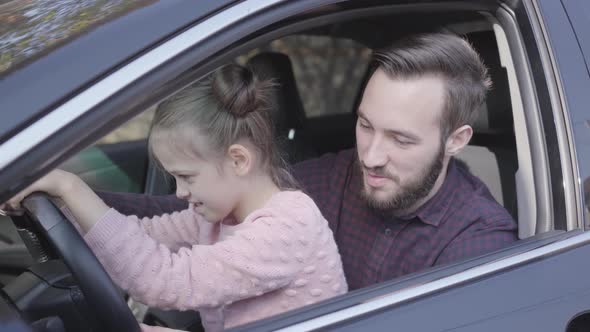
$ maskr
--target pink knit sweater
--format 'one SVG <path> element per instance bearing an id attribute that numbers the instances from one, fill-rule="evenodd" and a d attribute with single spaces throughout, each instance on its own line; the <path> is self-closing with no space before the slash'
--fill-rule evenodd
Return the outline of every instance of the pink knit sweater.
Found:
<path id="1" fill-rule="evenodd" d="M 166 309 L 199 310 L 205 327 L 209 331 L 217 331 L 273 315 L 347 292 L 347 287 L 338 250 L 327 222 L 313 201 L 300 191 L 284 191 L 273 195 L 264 207 L 251 213 L 241 224 L 232 225 L 225 222 L 209 223 L 190 208 L 184 211 L 158 217 L 139 219 L 134 216 L 125 216 L 111 208 L 85 236 L 86 241 L 115 282 L 137 300 L 150 306 Z"/>

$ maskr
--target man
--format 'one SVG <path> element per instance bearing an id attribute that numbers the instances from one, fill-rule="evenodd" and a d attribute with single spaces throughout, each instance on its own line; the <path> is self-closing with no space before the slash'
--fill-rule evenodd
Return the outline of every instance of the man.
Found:
<path id="1" fill-rule="evenodd" d="M 433 266 L 489 252 L 508 245 L 517 239 L 517 226 L 507 211 L 495 201 L 486 186 L 453 158 L 467 145 L 473 133 L 471 126 L 491 84 L 485 67 L 477 54 L 466 41 L 454 35 L 442 34 L 421 34 L 404 39 L 374 54 L 372 64 L 373 72 L 365 88 L 359 108 L 356 129 L 356 148 L 302 162 L 294 166 L 295 176 L 305 190 L 315 201 L 330 224 L 339 247 L 350 289 L 357 289 Z M 135 209 L 125 209 L 120 195 L 104 193 L 105 201 L 127 213 L 157 214 L 167 210 L 185 208 L 184 204 L 169 197 L 138 197 L 134 202 Z"/>

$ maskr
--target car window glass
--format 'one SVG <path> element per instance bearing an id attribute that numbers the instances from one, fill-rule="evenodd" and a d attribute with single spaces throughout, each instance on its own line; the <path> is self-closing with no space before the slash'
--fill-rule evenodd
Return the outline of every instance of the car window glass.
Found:
<path id="1" fill-rule="evenodd" d="M 575 32 L 583 52 L 586 59 L 590 61 L 590 34 L 587 27 L 590 16 L 590 3 L 586 0 L 565 0 L 563 5 L 567 8 L 569 18 L 576 30 Z M 590 62 L 586 62 L 589 72 L 590 70 Z"/>
<path id="2" fill-rule="evenodd" d="M 95 190 L 138 193 L 143 192 L 146 179 L 148 154 L 146 141 L 152 119 L 154 115 L 155 107 L 152 107 L 128 121 L 100 139 L 93 145 L 79 152 L 61 164 L 60 168 L 78 175 Z"/>
<path id="3" fill-rule="evenodd" d="M 109 20 L 154 2 L 153 0 L 126 1 L 118 0 L 99 1 L 93 0 L 78 1 L 68 0 L 60 1 L 0 1 L 0 75 L 14 68 L 26 60 L 32 59 L 46 53 L 51 49 L 68 42 L 97 26 Z"/>

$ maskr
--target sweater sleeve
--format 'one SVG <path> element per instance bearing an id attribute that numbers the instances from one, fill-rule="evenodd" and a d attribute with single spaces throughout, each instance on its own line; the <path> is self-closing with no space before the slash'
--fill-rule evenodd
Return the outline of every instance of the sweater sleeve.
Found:
<path id="1" fill-rule="evenodd" d="M 176 251 L 182 247 L 189 247 L 194 244 L 201 242 L 200 236 L 203 228 L 207 228 L 210 223 L 206 221 L 200 216 L 187 209 L 180 212 L 174 212 L 170 214 L 164 214 L 160 216 L 155 216 L 151 218 L 145 217 L 141 219 L 135 216 L 126 216 L 127 221 L 138 224 L 141 226 L 148 236 L 152 237 L 157 242 L 166 246 L 172 251 Z M 107 216 L 111 214 L 107 213 Z"/>
<path id="2" fill-rule="evenodd" d="M 130 216 L 124 216 L 127 222 L 138 224 L 145 232 L 149 236 L 153 238 L 157 242 L 166 246 L 172 251 L 176 251 L 181 247 L 189 247 L 196 243 L 201 243 L 203 239 L 211 229 L 211 224 L 201 217 L 191 212 L 187 209 L 180 212 L 174 212 L 171 214 L 165 214 L 151 218 L 145 217 L 141 219 L 134 215 Z M 69 221 L 72 222 L 80 234 L 84 234 L 70 210 L 64 205 L 61 210 Z M 112 209 L 105 214 L 105 217 L 112 214 L 116 211 Z M 117 212 L 118 215 L 122 215 Z"/>
<path id="3" fill-rule="evenodd" d="M 87 242 L 116 283 L 140 302 L 161 308 L 182 310 L 215 307 L 262 294 L 284 286 L 290 283 L 300 268 L 296 261 L 303 261 L 310 253 L 304 245 L 308 240 L 304 235 L 304 228 L 301 224 L 282 221 L 267 217 L 258 218 L 245 228 L 239 230 L 224 240 L 211 245 L 196 245 L 173 252 L 167 247 L 158 243 L 147 234 L 137 222 L 127 222 L 126 217 L 111 209 L 85 236 Z"/>

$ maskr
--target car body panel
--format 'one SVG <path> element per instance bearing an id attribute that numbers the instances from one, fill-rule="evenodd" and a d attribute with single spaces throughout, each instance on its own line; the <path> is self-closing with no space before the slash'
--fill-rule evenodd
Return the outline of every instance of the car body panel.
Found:
<path id="1" fill-rule="evenodd" d="M 298 313 L 285 314 L 279 318 L 271 319 L 267 326 L 262 322 L 235 329 L 235 331 L 280 331 L 287 332 L 303 330 L 386 331 L 393 329 L 413 331 L 477 331 L 512 330 L 556 331 L 563 330 L 570 320 L 590 307 L 588 300 L 590 286 L 588 281 L 579 281 L 579 275 L 572 272 L 571 267 L 585 257 L 590 249 L 590 236 L 580 231 L 552 235 L 556 242 L 548 242 L 542 238 L 528 240 L 529 245 L 542 244 L 524 253 L 510 256 L 505 261 L 513 260 L 517 264 L 485 274 L 471 273 L 503 262 L 494 259 L 493 254 L 486 258 L 474 259 L 472 268 L 444 277 L 444 268 L 414 276 L 418 285 L 401 287 L 397 291 L 389 289 L 389 295 L 373 291 L 373 297 L 360 298 L 356 305 L 342 306 L 330 313 L 298 320 Z M 433 284 L 449 285 L 448 281 L 457 282 L 449 287 L 429 287 Z M 372 307 L 367 312 L 359 314 L 359 307 Z M 473 278 L 452 280 L 465 274 Z M 459 269 L 462 264 L 456 264 L 449 269 Z M 555 310 L 557 315 L 543 315 Z M 582 267 L 580 273 L 588 272 Z M 483 260 L 489 263 L 478 264 Z"/>
<path id="2" fill-rule="evenodd" d="M 295 328 L 300 328 L 299 322 L 304 324 L 317 319 L 325 320 L 334 313 L 341 316 L 351 316 L 351 314 L 344 314 L 341 312 L 350 311 L 354 314 L 361 315 L 355 306 L 374 305 L 370 302 L 388 299 L 391 304 L 389 308 L 375 311 L 392 310 L 405 304 L 400 300 L 402 293 L 411 292 L 424 285 L 458 275 L 464 272 L 499 261 L 504 257 L 513 257 L 520 253 L 528 252 L 548 246 L 571 238 L 582 233 L 581 231 L 570 232 L 550 231 L 520 241 L 509 247 L 499 251 L 465 261 L 443 266 L 435 267 L 417 273 L 348 293 L 346 297 L 327 300 L 320 304 L 306 307 L 271 318 L 264 322 L 255 322 L 236 330 L 242 331 L 275 330 Z M 461 283 L 450 287 L 452 289 L 461 287 Z M 436 296 L 436 294 L 428 294 L 428 296 Z M 380 305 L 386 308 L 387 304 Z"/>
<path id="3" fill-rule="evenodd" d="M 343 331 L 389 331 L 393 330 L 414 331 L 477 331 L 481 332 L 510 331 L 537 331 L 541 332 L 564 331 L 567 323 L 579 313 L 590 309 L 590 280 L 580 280 L 579 276 L 590 273 L 589 266 L 580 267 L 579 274 L 571 273 L 571 265 L 583 260 L 590 255 L 590 245 L 587 245 L 553 256 L 504 272 L 500 272 L 459 287 L 394 307 L 325 329 Z"/>
<path id="4" fill-rule="evenodd" d="M 577 67 L 576 79 L 571 84 L 576 94 L 574 107 L 570 108 L 570 112 L 572 127 L 575 135 L 576 147 L 580 177 L 580 181 L 583 187 L 584 199 L 586 207 L 586 227 L 590 224 L 590 143 L 590 106 L 590 97 L 588 93 L 588 87 L 590 84 L 590 2 L 581 0 L 561 0 L 567 12 L 568 17 L 572 25 L 575 29 L 575 33 L 581 49 L 583 53 L 587 70 L 586 75 Z M 568 56 L 563 53 L 562 57 Z M 582 64 L 577 60 L 578 65 Z"/>

